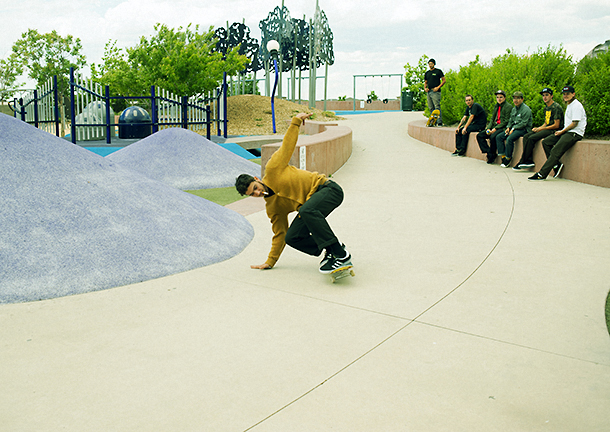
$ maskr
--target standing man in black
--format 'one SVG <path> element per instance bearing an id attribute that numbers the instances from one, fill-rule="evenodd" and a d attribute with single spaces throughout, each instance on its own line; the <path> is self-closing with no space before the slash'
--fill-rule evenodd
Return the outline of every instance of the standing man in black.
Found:
<path id="1" fill-rule="evenodd" d="M 424 88 L 427 95 L 427 104 L 431 115 L 435 109 L 439 110 L 439 118 L 436 125 L 442 126 L 441 96 L 441 88 L 446 82 L 443 72 L 435 67 L 436 63 L 434 59 L 429 59 L 428 66 L 429 64 L 429 70 L 425 72 L 424 81 Z"/>
<path id="2" fill-rule="evenodd" d="M 464 115 L 459 124 L 455 132 L 456 134 L 456 149 L 452 156 L 465 156 L 469 138 L 471 132 L 478 132 L 484 129 L 487 121 L 487 116 L 483 107 L 479 104 L 475 103 L 472 95 L 466 95 L 465 100 L 467 106 Z"/>
<path id="3" fill-rule="evenodd" d="M 480 132 L 476 136 L 476 138 L 482 153 L 487 154 L 487 164 L 493 164 L 497 156 L 496 136 L 503 131 L 504 131 L 510 118 L 510 114 L 513 106 L 506 101 L 506 94 L 502 89 L 495 92 L 497 104 L 494 107 L 492 114 L 486 129 Z M 489 140 L 489 144 L 488 146 L 487 140 Z"/>

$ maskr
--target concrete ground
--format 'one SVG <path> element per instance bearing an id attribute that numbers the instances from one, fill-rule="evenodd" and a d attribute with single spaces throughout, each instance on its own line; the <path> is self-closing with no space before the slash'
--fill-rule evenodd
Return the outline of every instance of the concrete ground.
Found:
<path id="1" fill-rule="evenodd" d="M 354 147 L 351 159 L 333 178 L 346 190 L 345 202 L 330 216 L 331 225 L 353 254 L 356 276 L 331 285 L 329 277 L 317 273 L 318 260 L 287 248 L 273 271 L 250 270 L 249 265 L 264 262 L 270 245 L 271 227 L 263 210 L 248 215 L 257 235 L 241 254 L 224 262 L 180 274 L 115 289 L 32 303 L 0 305 L 0 418 L 3 431 L 359 431 L 460 432 L 607 431 L 610 402 L 610 339 L 604 323 L 604 302 L 610 286 L 610 190 L 560 179 L 528 183 L 526 174 L 488 165 L 478 160 L 450 157 L 448 153 L 408 137 L 407 122 L 421 118 L 421 112 L 354 115 L 342 123 L 354 129 Z"/>

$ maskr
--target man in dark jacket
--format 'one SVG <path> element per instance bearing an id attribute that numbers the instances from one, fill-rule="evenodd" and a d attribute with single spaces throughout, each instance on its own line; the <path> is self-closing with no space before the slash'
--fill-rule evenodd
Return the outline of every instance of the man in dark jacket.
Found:
<path id="1" fill-rule="evenodd" d="M 524 102 L 524 94 L 517 90 L 513 95 L 513 106 L 508 124 L 506 130 L 497 135 L 496 141 L 499 154 L 502 158 L 501 166 L 505 168 L 509 167 L 511 162 L 514 148 L 514 143 L 532 129 L 532 115 L 531 110 Z"/>
<path id="2" fill-rule="evenodd" d="M 510 118 L 510 114 L 513 106 L 506 101 L 506 93 L 502 90 L 497 90 L 495 94 L 497 102 L 493 109 L 492 114 L 485 130 L 479 132 L 476 136 L 476 138 L 482 153 L 487 154 L 487 164 L 493 164 L 497 156 L 497 151 L 496 138 L 498 134 L 504 131 Z M 489 145 L 486 141 L 489 140 Z"/>
<path id="3" fill-rule="evenodd" d="M 468 142 L 471 132 L 478 132 L 484 129 L 487 121 L 487 115 L 483 107 L 479 104 L 474 102 L 472 95 L 466 95 L 465 102 L 467 106 L 464 115 L 459 124 L 455 132 L 456 134 L 456 149 L 452 156 L 465 156 Z"/>

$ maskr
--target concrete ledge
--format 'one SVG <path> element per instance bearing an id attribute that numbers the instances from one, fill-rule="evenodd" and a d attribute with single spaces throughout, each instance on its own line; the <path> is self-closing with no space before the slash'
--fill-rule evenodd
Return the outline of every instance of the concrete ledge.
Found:
<path id="1" fill-rule="evenodd" d="M 312 135 L 300 135 L 295 151 L 291 159 L 290 164 L 299 168 L 314 172 L 322 173 L 328 176 L 337 171 L 349 158 L 352 152 L 352 132 L 350 128 L 331 123 L 307 121 L 301 130 Z M 266 164 L 274 153 L 280 148 L 281 142 L 261 146 L 261 176 L 264 176 L 264 171 Z M 302 150 L 304 154 L 302 159 L 301 155 Z"/>
<path id="2" fill-rule="evenodd" d="M 563 156 L 562 161 L 565 165 L 561 174 L 562 178 L 593 185 L 605 187 L 610 187 L 610 141 L 596 140 L 581 140 Z M 409 123 L 408 132 L 411 137 L 451 152 L 455 151 L 455 128 L 447 127 L 425 127 L 426 119 Z M 477 159 L 485 160 L 485 156 L 480 152 L 475 133 L 471 133 L 469 138 L 466 156 Z M 546 156 L 539 140 L 534 149 L 534 161 L 536 165 L 531 171 L 535 172 L 539 170 L 546 160 Z M 523 148 L 523 141 L 521 137 L 515 144 L 512 166 L 520 159 Z"/>

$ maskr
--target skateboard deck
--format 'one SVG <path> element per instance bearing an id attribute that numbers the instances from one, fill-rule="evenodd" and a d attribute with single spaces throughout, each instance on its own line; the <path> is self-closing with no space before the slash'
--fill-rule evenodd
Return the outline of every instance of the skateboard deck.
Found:
<path id="1" fill-rule="evenodd" d="M 351 275 L 354 278 L 355 274 L 353 270 L 353 265 L 347 265 L 349 266 L 342 267 L 335 270 L 330 273 L 332 283 L 335 283 L 336 281 Z"/>
<path id="2" fill-rule="evenodd" d="M 436 126 L 436 124 L 440 116 L 440 111 L 438 110 L 433 110 L 426 124 L 427 127 L 431 127 Z"/>

